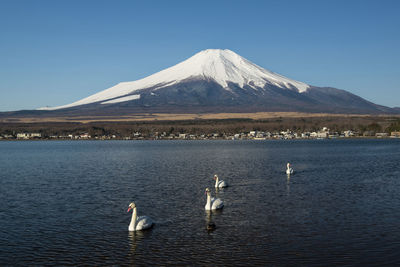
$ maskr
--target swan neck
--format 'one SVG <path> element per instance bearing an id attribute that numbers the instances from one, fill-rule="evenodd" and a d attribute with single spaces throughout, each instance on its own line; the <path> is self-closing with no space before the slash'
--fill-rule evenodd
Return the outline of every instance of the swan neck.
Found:
<path id="1" fill-rule="evenodd" d="M 137 215 L 137 211 L 136 206 L 133 210 L 131 220 L 129 227 L 131 229 L 135 230 L 136 228 Z"/>
<path id="2" fill-rule="evenodd" d="M 207 196 L 207 201 L 206 205 L 210 211 L 211 209 L 211 195 L 208 191 Z"/>
<path id="3" fill-rule="evenodd" d="M 218 187 L 219 179 L 217 175 L 216 180 L 215 187 Z"/>

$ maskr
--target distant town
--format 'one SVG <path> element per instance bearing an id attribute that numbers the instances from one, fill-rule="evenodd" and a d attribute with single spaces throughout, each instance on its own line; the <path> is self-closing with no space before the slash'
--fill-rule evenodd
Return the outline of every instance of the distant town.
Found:
<path id="1" fill-rule="evenodd" d="M 400 131 L 394 131 L 390 133 L 384 132 L 378 132 L 368 131 L 360 132 L 351 130 L 347 130 L 340 132 L 331 131 L 328 127 L 324 127 L 319 130 L 311 132 L 295 132 L 291 130 L 277 131 L 272 132 L 255 130 L 247 132 L 242 132 L 233 134 L 221 133 L 218 132 L 209 134 L 170 133 L 164 132 L 152 132 L 148 133 L 134 132 L 128 135 L 120 135 L 116 134 L 104 135 L 91 135 L 87 132 L 83 132 L 78 134 L 54 135 L 48 135 L 40 133 L 30 132 L 24 132 L 9 134 L 0 134 L 0 140 L 83 140 L 109 140 L 113 139 L 120 140 L 170 140 L 174 139 L 187 140 L 205 140 L 214 139 L 237 140 L 256 140 L 279 139 L 323 139 L 346 138 L 364 137 L 385 138 L 400 138 Z"/>

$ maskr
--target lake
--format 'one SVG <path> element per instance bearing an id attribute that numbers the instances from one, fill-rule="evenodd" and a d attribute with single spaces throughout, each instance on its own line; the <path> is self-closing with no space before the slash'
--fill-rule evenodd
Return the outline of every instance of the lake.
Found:
<path id="1" fill-rule="evenodd" d="M 100 266 L 119 265 L 151 266 L 158 265 L 241 266 L 272 265 L 277 266 L 295 266 L 362 265 L 391 266 L 400 264 L 400 139 L 361 139 L 343 140 L 244 141 L 22 141 L 0 142 L 0 266 L 54 265 L 84 265 Z M 135 201 L 139 215 L 150 216 L 156 222 L 152 230 L 131 233 L 127 230 L 132 213 L 127 213 L 129 203 Z M 221 212 L 208 213 L 204 210 L 206 186 L 210 188 L 213 196 L 217 195 L 226 204 Z M 213 174 L 230 183 L 230 187 L 215 192 Z M 291 163 L 295 173 L 288 178 L 285 172 L 287 162 Z M 205 228 L 209 222 L 215 222 L 216 229 L 208 232 Z"/>

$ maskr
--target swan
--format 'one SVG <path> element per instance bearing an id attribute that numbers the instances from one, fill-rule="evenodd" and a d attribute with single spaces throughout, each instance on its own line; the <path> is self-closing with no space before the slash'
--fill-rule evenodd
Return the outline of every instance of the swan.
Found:
<path id="1" fill-rule="evenodd" d="M 144 230 L 152 227 L 153 223 L 152 219 L 147 216 L 137 216 L 137 209 L 135 203 L 131 202 L 127 211 L 128 213 L 132 208 L 133 210 L 131 221 L 129 225 L 129 231 L 135 231 Z"/>
<path id="2" fill-rule="evenodd" d="M 287 174 L 293 174 L 293 168 L 289 167 L 291 166 L 290 163 L 287 163 L 286 175 Z"/>
<path id="3" fill-rule="evenodd" d="M 218 188 L 228 187 L 228 183 L 226 183 L 226 182 L 222 180 L 220 182 L 218 175 L 215 174 L 213 179 L 217 182 L 215 182 L 215 187 Z"/>
<path id="4" fill-rule="evenodd" d="M 205 210 L 213 210 L 222 209 L 224 205 L 223 201 L 218 198 L 211 197 L 211 193 L 209 189 L 210 188 L 206 188 L 205 192 L 207 195 L 207 202 L 205 206 Z"/>

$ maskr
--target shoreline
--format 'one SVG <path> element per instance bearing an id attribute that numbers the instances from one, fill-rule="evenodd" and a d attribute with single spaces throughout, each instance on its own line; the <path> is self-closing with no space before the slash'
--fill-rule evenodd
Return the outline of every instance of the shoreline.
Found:
<path id="1" fill-rule="evenodd" d="M 201 139 L 254 139 L 258 140 L 271 139 L 292 139 L 343 138 L 347 137 L 354 138 L 381 138 L 400 137 L 400 117 L 396 116 L 376 115 L 354 115 L 288 113 L 253 113 L 252 116 L 270 116 L 256 119 L 251 118 L 246 114 L 242 114 L 242 118 L 234 117 L 238 114 L 228 114 L 230 118 L 226 117 L 217 119 L 195 119 L 191 118 L 178 120 L 175 116 L 174 120 L 122 121 L 108 121 L 84 122 L 71 121 L 65 122 L 0 122 L 0 140 L 8 140 L 13 139 L 22 140 L 26 139 L 55 140 L 101 140 L 105 139 L 132 140 L 148 140 Z M 166 116 L 171 116 L 171 114 L 162 114 Z"/>
<path id="2" fill-rule="evenodd" d="M 50 138 L 20 139 L 0 139 L 0 142 L 27 142 L 31 141 L 35 142 L 44 141 L 102 141 L 289 141 L 306 140 L 310 141 L 336 140 L 352 140 L 356 139 L 363 140 L 393 140 L 400 139 L 400 137 L 393 137 L 389 136 L 385 137 L 361 136 L 355 137 L 347 137 L 325 138 L 269 138 L 261 139 L 253 138 L 255 139 L 247 138 L 240 139 L 218 138 L 203 138 L 193 139 L 171 138 L 133 138 L 129 139 L 123 138 L 117 138 L 103 139 L 99 138 L 77 139 L 62 139 Z"/>

